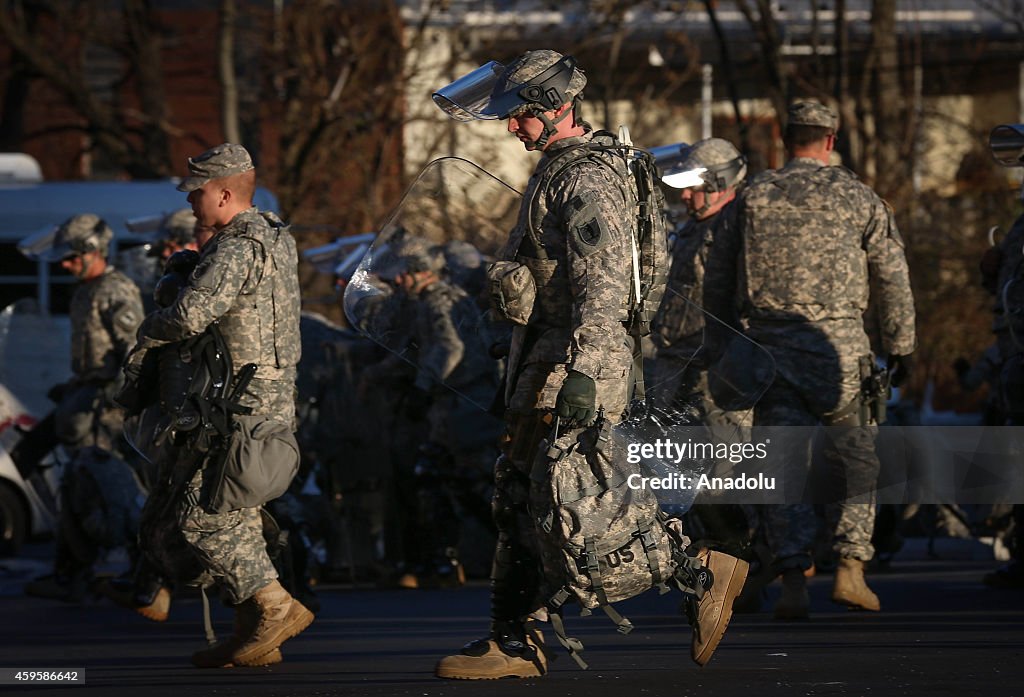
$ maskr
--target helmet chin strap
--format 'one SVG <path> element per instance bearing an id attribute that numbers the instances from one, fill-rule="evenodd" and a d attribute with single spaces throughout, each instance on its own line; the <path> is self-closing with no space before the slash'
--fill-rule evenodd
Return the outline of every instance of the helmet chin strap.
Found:
<path id="1" fill-rule="evenodd" d="M 543 150 L 547 145 L 551 136 L 558 132 L 555 126 L 576 110 L 573 108 L 569 108 L 564 111 L 557 117 L 553 121 L 546 116 L 545 112 L 538 109 L 532 110 L 531 114 L 537 118 L 544 124 L 544 128 L 539 138 L 537 140 L 525 143 L 527 150 Z"/>
<path id="2" fill-rule="evenodd" d="M 693 217 L 698 220 L 711 208 L 713 204 L 710 199 L 710 193 L 707 188 L 702 188 L 701 191 L 703 191 L 705 195 L 705 204 L 699 209 L 692 212 Z"/>

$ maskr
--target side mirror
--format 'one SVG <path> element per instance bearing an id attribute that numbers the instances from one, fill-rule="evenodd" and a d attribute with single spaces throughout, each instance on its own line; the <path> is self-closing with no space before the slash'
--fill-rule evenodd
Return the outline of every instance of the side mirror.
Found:
<path id="1" fill-rule="evenodd" d="M 1006 167 L 1024 167 L 1024 124 L 997 125 L 990 133 L 989 142 L 990 151 L 997 162 Z"/>

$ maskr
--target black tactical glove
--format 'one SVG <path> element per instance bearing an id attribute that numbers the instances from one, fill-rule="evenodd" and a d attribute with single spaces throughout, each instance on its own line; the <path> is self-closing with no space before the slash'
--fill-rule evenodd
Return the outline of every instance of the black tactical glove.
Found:
<path id="1" fill-rule="evenodd" d="M 177 273 L 187 278 L 191 274 L 198 262 L 199 258 L 199 253 L 193 250 L 181 250 L 171 255 L 165 263 L 164 274 Z"/>
<path id="2" fill-rule="evenodd" d="M 899 387 L 906 382 L 912 369 L 912 356 L 908 354 L 906 355 L 901 355 L 889 354 L 887 361 L 887 368 L 890 375 L 890 383 L 892 387 Z"/>
<path id="3" fill-rule="evenodd" d="M 62 382 L 64 383 L 59 383 L 51 387 L 48 391 L 46 396 L 51 401 L 58 404 L 70 390 L 71 386 L 71 382 Z"/>
<path id="4" fill-rule="evenodd" d="M 589 425 L 596 413 L 596 386 L 593 379 L 582 373 L 570 370 L 556 398 L 556 415 L 582 426 Z"/>
<path id="5" fill-rule="evenodd" d="M 153 295 L 154 300 L 157 306 L 161 308 L 167 308 L 174 304 L 180 291 L 188 285 L 188 281 L 187 276 L 176 272 L 169 272 L 161 277 L 154 288 Z"/>

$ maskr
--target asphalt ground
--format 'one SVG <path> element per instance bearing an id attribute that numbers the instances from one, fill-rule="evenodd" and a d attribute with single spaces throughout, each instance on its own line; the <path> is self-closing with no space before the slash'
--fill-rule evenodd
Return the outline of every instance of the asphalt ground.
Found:
<path id="1" fill-rule="evenodd" d="M 889 571 L 872 574 L 870 581 L 884 603 L 882 613 L 851 613 L 827 601 L 832 577 L 823 573 L 811 579 L 812 620 L 800 623 L 776 623 L 767 611 L 780 588 L 770 585 L 764 614 L 735 616 L 723 643 L 707 668 L 699 668 L 688 659 L 689 628 L 677 609 L 679 595 L 648 594 L 617 606 L 637 627 L 629 636 L 618 635 L 603 613 L 586 618 L 567 617 L 570 632 L 584 641 L 590 669 L 582 672 L 563 652 L 543 679 L 453 682 L 432 677 L 435 660 L 485 631 L 489 597 L 485 582 L 472 582 L 462 589 L 405 591 L 331 586 L 318 589 L 322 607 L 313 626 L 284 646 L 285 663 L 267 668 L 201 670 L 190 667 L 188 655 L 204 645 L 201 602 L 196 594 L 176 599 L 168 622 L 157 625 L 99 598 L 76 605 L 25 597 L 20 591 L 25 578 L 45 567 L 43 558 L 0 562 L 0 668 L 76 668 L 85 670 L 84 686 L 0 686 L 0 694 L 130 696 L 194 695 L 243 696 L 393 695 L 432 696 L 580 695 L 590 697 L 640 695 L 702 696 L 707 695 L 951 695 L 1024 696 L 1024 591 L 993 591 L 979 581 L 994 562 L 939 560 L 894 561 Z M 230 610 L 214 603 L 214 616 L 219 632 L 230 632 Z"/>

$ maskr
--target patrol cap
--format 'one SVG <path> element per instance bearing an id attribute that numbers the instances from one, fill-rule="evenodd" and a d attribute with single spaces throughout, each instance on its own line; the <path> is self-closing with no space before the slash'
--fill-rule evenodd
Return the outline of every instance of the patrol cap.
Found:
<path id="1" fill-rule="evenodd" d="M 254 166 L 248 152 L 243 146 L 232 143 L 224 143 L 208 150 L 194 158 L 188 158 L 189 176 L 182 180 L 177 187 L 179 191 L 190 192 L 201 187 L 209 181 L 253 170 Z"/>
<path id="2" fill-rule="evenodd" d="M 797 125 L 821 127 L 829 129 L 834 132 L 838 130 L 838 116 L 830 107 L 815 101 L 805 100 L 794 102 L 788 109 L 787 125 Z"/>

